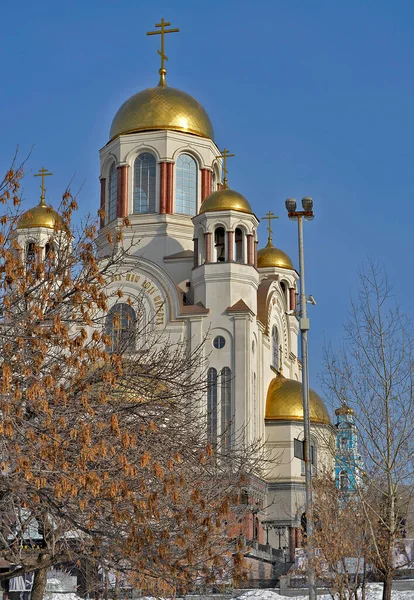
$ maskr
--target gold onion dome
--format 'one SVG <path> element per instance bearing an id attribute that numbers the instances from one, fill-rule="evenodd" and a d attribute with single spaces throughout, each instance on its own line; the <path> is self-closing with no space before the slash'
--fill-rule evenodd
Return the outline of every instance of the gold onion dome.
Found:
<path id="1" fill-rule="evenodd" d="M 344 403 L 343 403 L 341 407 L 337 408 L 335 411 L 335 415 L 339 416 L 340 415 L 345 415 L 347 414 L 352 415 L 354 414 L 354 410 L 348 406 Z"/>
<path id="2" fill-rule="evenodd" d="M 231 210 L 248 213 L 253 213 L 250 205 L 246 198 L 241 194 L 233 190 L 226 188 L 216 191 L 211 194 L 202 202 L 199 213 L 203 213 L 217 211 Z"/>
<path id="3" fill-rule="evenodd" d="M 300 382 L 285 378 L 281 374 L 271 381 L 268 389 L 266 403 L 266 412 L 265 419 L 269 421 L 277 421 L 284 420 L 303 421 L 302 386 Z M 323 401 L 317 393 L 310 389 L 309 392 L 310 414 L 310 419 L 313 423 L 330 424 L 330 419 L 328 411 Z"/>
<path id="4" fill-rule="evenodd" d="M 35 207 L 23 213 L 19 218 L 17 222 L 17 229 L 30 228 L 35 228 L 42 227 L 50 229 L 55 229 L 56 227 L 62 231 L 64 228 L 61 216 L 51 207 L 46 205 L 43 198 L 42 198 L 39 204 Z"/>
<path id="5" fill-rule="evenodd" d="M 214 131 L 208 115 L 200 103 L 191 96 L 183 91 L 167 86 L 165 79 L 165 69 L 160 69 L 161 78 L 158 86 L 146 89 L 132 96 L 119 109 L 114 118 L 111 126 L 110 135 L 111 140 L 123 134 L 155 130 L 170 130 L 183 132 L 214 140 Z"/>
<path id="6" fill-rule="evenodd" d="M 258 251 L 257 256 L 257 262 L 258 268 L 275 267 L 289 269 L 294 269 L 292 262 L 290 258 L 286 253 L 279 249 L 274 247 L 270 238 L 266 246 Z"/>

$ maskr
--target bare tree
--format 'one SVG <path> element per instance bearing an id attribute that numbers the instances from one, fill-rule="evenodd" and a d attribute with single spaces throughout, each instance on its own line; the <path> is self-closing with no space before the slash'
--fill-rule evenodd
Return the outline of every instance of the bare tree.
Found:
<path id="1" fill-rule="evenodd" d="M 130 344 L 144 334 L 139 320 L 129 328 L 129 337 L 120 336 L 116 344 L 105 328 L 107 311 L 114 298 L 109 298 L 105 285 L 109 277 L 126 268 L 129 250 L 120 243 L 127 219 L 112 242 L 113 252 L 99 262 L 95 252 L 96 224 L 88 222 L 76 233 L 71 221 L 77 203 L 67 191 L 47 243 L 35 244 L 28 250 L 19 244 L 15 229 L 19 213 L 9 208 L 9 202 L 16 198 L 21 173 L 11 173 L 2 189 L 4 213 L 0 218 L 0 377 L 1 474 L 0 479 L 0 557 L 11 565 L 3 578 L 32 571 L 36 573 L 32 599 L 41 600 L 49 566 L 86 560 L 106 572 L 113 571 L 146 592 L 167 593 L 190 588 L 198 579 L 208 583 L 243 573 L 243 543 L 228 536 L 244 513 L 238 502 L 239 491 L 251 472 L 257 472 L 256 454 L 235 439 L 231 448 L 223 442 L 214 448 L 207 442 L 204 403 L 205 388 L 202 346 L 190 354 L 186 342 L 173 343 L 156 330 L 146 331 L 146 343 L 137 352 Z M 116 290 L 116 298 L 123 298 L 122 290 Z"/>
<path id="2" fill-rule="evenodd" d="M 414 452 L 413 338 L 411 324 L 396 304 L 390 284 L 383 270 L 373 263 L 360 272 L 358 298 L 351 303 L 350 315 L 345 327 L 345 337 L 343 349 L 335 354 L 329 349 L 326 354 L 328 368 L 324 380 L 325 386 L 337 405 L 343 403 L 354 408 L 359 434 L 365 473 L 363 487 L 370 487 L 370 494 L 360 494 L 375 551 L 375 564 L 384 582 L 383 600 L 390 600 L 394 568 L 393 555 L 395 541 L 399 536 L 403 508 L 398 501 L 399 489 L 412 481 Z"/>

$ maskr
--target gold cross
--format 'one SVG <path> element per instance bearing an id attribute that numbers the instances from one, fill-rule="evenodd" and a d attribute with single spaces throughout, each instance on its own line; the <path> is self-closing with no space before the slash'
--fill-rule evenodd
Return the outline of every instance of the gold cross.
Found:
<path id="1" fill-rule="evenodd" d="M 161 34 L 161 50 L 158 50 L 158 54 L 160 55 L 161 59 L 161 70 L 165 69 L 164 65 L 164 61 L 169 59 L 164 53 L 165 47 L 165 34 L 170 33 L 179 32 L 179 28 L 169 29 L 164 29 L 172 24 L 169 22 L 165 22 L 162 17 L 161 23 L 155 24 L 155 27 L 162 29 L 159 31 L 155 31 L 147 32 L 147 35 L 154 35 Z"/>
<path id="2" fill-rule="evenodd" d="M 42 167 L 37 174 L 33 175 L 36 177 L 41 177 L 42 179 L 40 187 L 41 187 L 41 191 L 42 191 L 40 199 L 41 199 L 41 204 L 44 204 L 45 197 L 45 193 L 46 189 L 44 185 L 44 178 L 47 176 L 51 176 L 52 174 L 53 173 L 48 173 L 46 168 Z"/>
<path id="3" fill-rule="evenodd" d="M 273 232 L 272 230 L 271 223 L 272 219 L 277 219 L 280 217 L 276 216 L 275 216 L 273 212 L 269 211 L 262 219 L 268 220 L 268 224 L 269 223 L 267 228 L 268 232 L 268 244 L 272 244 L 272 236 Z"/>
<path id="4" fill-rule="evenodd" d="M 228 181 L 227 176 L 228 172 L 227 167 L 227 158 L 236 156 L 234 155 L 236 154 L 230 154 L 229 150 L 225 148 L 224 148 L 220 155 L 216 156 L 216 158 L 223 159 L 223 164 L 222 169 L 224 176 L 223 181 L 223 185 L 226 190 L 228 187 Z"/>

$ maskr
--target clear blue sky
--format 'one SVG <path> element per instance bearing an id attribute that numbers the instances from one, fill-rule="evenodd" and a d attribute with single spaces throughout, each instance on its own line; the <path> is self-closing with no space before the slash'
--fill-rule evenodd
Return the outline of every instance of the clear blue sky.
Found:
<path id="1" fill-rule="evenodd" d="M 285 197 L 313 196 L 316 218 L 305 226 L 307 291 L 316 297 L 318 305 L 310 308 L 311 384 L 318 390 L 317 374 L 323 369 L 322 348 L 324 337 L 336 343 L 340 337 L 350 295 L 356 284 L 356 270 L 367 255 L 383 263 L 395 286 L 395 292 L 404 310 L 412 316 L 414 288 L 412 276 L 413 239 L 410 208 L 414 197 L 414 82 L 414 2 L 410 0 L 284 0 L 141 1 L 75 0 L 60 1 L 2 0 L 2 32 L 0 50 L 0 119 L 1 127 L 0 168 L 5 171 L 17 144 L 23 156 L 33 147 L 24 189 L 27 206 L 37 203 L 39 182 L 30 175 L 44 165 L 55 174 L 48 181 L 48 201 L 57 205 L 62 191 L 74 176 L 73 190 L 83 185 L 79 198 L 82 213 L 95 213 L 99 202 L 98 151 L 107 141 L 111 121 L 120 105 L 133 93 L 158 83 L 158 39 L 144 35 L 162 16 L 181 32 L 167 37 L 168 83 L 195 96 L 210 114 L 219 147 L 228 147 L 237 155 L 229 166 L 229 184 L 248 198 L 260 218 L 270 209 L 281 217 L 275 224 L 274 244 L 288 252 L 297 266 L 297 237 L 295 224 L 287 220 L 284 204 Z M 265 222 L 260 225 L 261 243 L 266 244 Z"/>

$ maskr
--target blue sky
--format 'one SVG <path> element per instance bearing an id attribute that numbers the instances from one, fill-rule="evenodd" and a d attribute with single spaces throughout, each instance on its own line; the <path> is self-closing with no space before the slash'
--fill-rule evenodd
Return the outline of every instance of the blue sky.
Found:
<path id="1" fill-rule="evenodd" d="M 350 296 L 357 283 L 356 271 L 367 256 L 382 262 L 393 282 L 396 296 L 405 311 L 412 317 L 413 280 L 410 275 L 413 251 L 411 205 L 414 194 L 414 79 L 414 1 L 350 0 L 343 2 L 332 0 L 257 0 L 164 1 L 114 0 L 22 1 L 2 0 L 0 123 L 1 127 L 0 168 L 5 171 L 18 144 L 22 157 L 32 148 L 23 190 L 27 206 L 37 203 L 39 181 L 30 176 L 45 164 L 55 175 L 47 180 L 49 201 L 57 205 L 62 191 L 73 178 L 72 190 L 79 190 L 80 213 L 97 212 L 99 197 L 99 172 L 98 151 L 107 141 L 111 121 L 120 105 L 133 93 L 158 83 L 158 38 L 144 35 L 163 17 L 181 32 L 167 37 L 168 83 L 195 96 L 207 110 L 214 126 L 217 144 L 237 154 L 229 163 L 229 184 L 248 198 L 259 218 L 269 210 L 281 216 L 274 226 L 274 242 L 298 263 L 296 226 L 287 219 L 284 204 L 285 197 L 313 196 L 316 219 L 305 225 L 307 291 L 317 298 L 317 307 L 310 307 L 310 373 L 312 386 L 319 390 L 317 375 L 323 370 L 322 346 L 324 339 L 339 342 Z M 263 221 L 259 229 L 262 245 L 266 243 L 266 226 Z"/>

